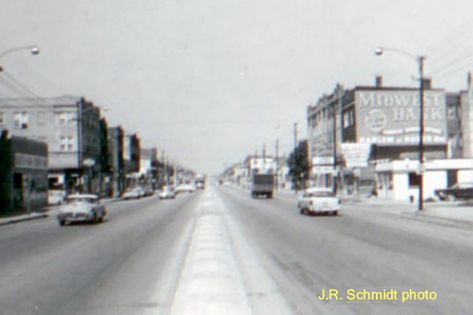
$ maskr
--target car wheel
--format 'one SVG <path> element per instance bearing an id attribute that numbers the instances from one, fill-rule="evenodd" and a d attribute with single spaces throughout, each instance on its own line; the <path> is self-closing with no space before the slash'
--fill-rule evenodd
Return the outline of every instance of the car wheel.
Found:
<path id="1" fill-rule="evenodd" d="M 305 210 L 302 208 L 300 208 L 300 213 L 301 215 L 305 214 Z"/>
<path id="2" fill-rule="evenodd" d="M 60 226 L 64 226 L 66 222 L 64 221 L 66 220 L 60 220 L 58 221 Z"/>
<path id="3" fill-rule="evenodd" d="M 333 211 L 333 215 L 336 216 L 338 215 L 338 211 Z"/>

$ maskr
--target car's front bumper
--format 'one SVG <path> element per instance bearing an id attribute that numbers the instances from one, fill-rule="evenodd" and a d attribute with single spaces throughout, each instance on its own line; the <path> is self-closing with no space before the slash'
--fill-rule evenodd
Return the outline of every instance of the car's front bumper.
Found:
<path id="1" fill-rule="evenodd" d="M 77 222 L 92 221 L 94 218 L 94 214 L 90 213 L 87 213 L 78 212 L 74 213 L 60 213 L 56 218 L 60 221 Z"/>

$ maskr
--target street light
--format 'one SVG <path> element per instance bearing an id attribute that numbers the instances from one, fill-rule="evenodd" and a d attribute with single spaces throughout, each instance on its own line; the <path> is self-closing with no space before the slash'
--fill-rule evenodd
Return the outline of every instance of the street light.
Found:
<path id="1" fill-rule="evenodd" d="M 31 45 L 27 46 L 24 46 L 12 48 L 4 51 L 0 53 L 0 59 L 12 53 L 25 50 L 29 50 L 32 55 L 37 55 L 40 53 L 40 49 L 35 45 Z M 4 71 L 3 70 L 3 69 L 0 65 L 0 72 Z"/>
<path id="2" fill-rule="evenodd" d="M 426 57 L 422 55 L 414 55 L 408 52 L 395 48 L 379 47 L 375 49 L 375 54 L 379 56 L 383 55 L 384 51 L 387 50 L 399 53 L 407 56 L 414 60 L 418 63 L 419 71 L 419 94 L 420 100 L 419 137 L 419 143 L 418 147 L 419 153 L 419 180 L 418 203 L 418 210 L 421 211 L 423 210 L 423 170 L 424 172 L 423 161 L 424 147 L 423 143 L 424 127 L 424 62 Z"/>
<path id="3" fill-rule="evenodd" d="M 5 56 L 18 51 L 29 50 L 32 55 L 37 55 L 40 53 L 40 49 L 35 45 L 31 45 L 27 46 L 22 46 L 13 48 L 6 50 L 1 53 L 0 54 L 0 58 L 2 58 Z"/>

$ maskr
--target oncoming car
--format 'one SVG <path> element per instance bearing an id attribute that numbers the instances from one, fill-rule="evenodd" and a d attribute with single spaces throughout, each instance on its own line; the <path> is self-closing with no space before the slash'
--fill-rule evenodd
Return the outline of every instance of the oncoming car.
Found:
<path id="1" fill-rule="evenodd" d="M 297 204 L 301 214 L 328 214 L 337 215 L 341 208 L 341 202 L 339 198 L 329 189 L 325 188 L 310 188 L 305 190 L 299 198 Z"/>
<path id="2" fill-rule="evenodd" d="M 86 222 L 97 223 L 103 221 L 106 214 L 106 210 L 104 205 L 100 204 L 99 200 L 97 196 L 92 194 L 75 194 L 67 197 L 64 205 L 59 208 L 59 213 L 57 217 L 59 224 L 62 226 L 68 223 L 77 222 Z"/>

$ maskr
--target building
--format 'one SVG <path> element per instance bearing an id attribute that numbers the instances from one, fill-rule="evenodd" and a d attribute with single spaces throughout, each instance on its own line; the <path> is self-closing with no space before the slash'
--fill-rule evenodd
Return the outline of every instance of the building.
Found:
<path id="1" fill-rule="evenodd" d="M 20 210 L 27 211 L 32 211 L 41 210 L 47 206 L 48 198 L 48 149 L 46 143 L 20 137 L 14 136 L 10 138 L 7 131 L 3 129 L 0 139 L 0 211 L 4 212 Z"/>
<path id="2" fill-rule="evenodd" d="M 128 134 L 124 136 L 123 141 L 124 141 L 123 148 L 123 157 L 125 168 L 125 174 L 126 179 L 125 183 L 125 187 L 128 188 L 137 186 L 139 184 L 140 174 L 139 175 L 140 167 L 140 140 L 137 134 Z"/>
<path id="3" fill-rule="evenodd" d="M 158 150 L 155 148 L 142 148 L 140 151 L 140 172 L 142 180 L 142 185 L 156 189 L 158 177 L 158 160 L 157 156 Z"/>
<path id="4" fill-rule="evenodd" d="M 125 189 L 125 181 L 126 173 L 125 169 L 124 152 L 124 132 L 121 126 L 112 127 L 107 129 L 108 143 L 108 159 L 110 164 L 111 182 L 111 190 L 109 193 L 110 196 L 117 197 L 121 196 Z"/>
<path id="5" fill-rule="evenodd" d="M 82 97 L 64 96 L 51 98 L 26 98 L 0 99 L 0 128 L 6 128 L 15 136 L 24 137 L 48 143 L 49 178 L 51 187 L 64 189 L 68 192 L 81 191 L 98 192 L 100 188 L 100 177 L 96 175 L 100 172 L 100 156 L 101 152 L 100 141 L 100 110 L 93 103 Z"/>
<path id="6" fill-rule="evenodd" d="M 245 176 L 250 177 L 255 174 L 269 174 L 267 173 L 274 174 L 276 171 L 276 162 L 274 158 L 270 156 L 259 156 L 253 155 L 255 156 L 248 156 L 244 161 L 244 167 L 246 170 Z"/>
<path id="7" fill-rule="evenodd" d="M 348 192 L 352 191 L 354 185 L 375 191 L 393 190 L 393 172 L 387 170 L 385 162 L 398 161 L 417 161 L 419 154 L 419 114 L 420 102 L 418 89 L 407 87 L 386 87 L 382 85 L 382 79 L 378 77 L 374 86 L 358 86 L 352 89 L 344 89 L 341 85 L 337 86 L 332 94 L 322 96 L 315 105 L 309 106 L 307 110 L 309 149 L 309 158 L 312 164 L 311 175 L 315 185 L 331 187 L 337 184 Z M 424 157 L 426 161 L 441 160 L 446 158 L 448 153 L 448 142 L 455 137 L 454 132 L 449 133 L 447 123 L 447 93 L 442 89 L 432 89 L 430 80 L 426 80 L 424 87 Z M 413 195 L 412 191 L 418 189 L 419 170 L 413 170 L 409 167 L 403 171 L 407 172 L 406 185 L 410 187 L 409 196 L 396 195 L 399 200 Z M 449 100 L 453 103 L 458 99 L 450 96 Z M 351 148 L 350 155 L 346 150 L 347 146 Z M 357 144 L 359 149 L 356 153 Z M 356 144 L 350 146 L 345 144 Z"/>

